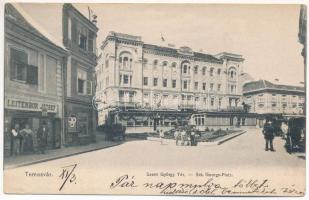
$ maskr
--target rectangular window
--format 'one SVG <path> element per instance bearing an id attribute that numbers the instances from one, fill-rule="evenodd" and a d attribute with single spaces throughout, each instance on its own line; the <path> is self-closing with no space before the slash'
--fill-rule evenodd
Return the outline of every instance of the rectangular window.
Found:
<path id="1" fill-rule="evenodd" d="M 217 90 L 220 91 L 221 91 L 221 84 L 218 84 Z"/>
<path id="2" fill-rule="evenodd" d="M 84 94 L 84 88 L 85 80 L 78 78 L 78 93 L 83 94 Z"/>
<path id="3" fill-rule="evenodd" d="M 94 52 L 95 48 L 94 50 L 95 35 L 92 31 L 89 31 L 88 34 L 88 51 L 93 52 Z"/>
<path id="4" fill-rule="evenodd" d="M 204 92 L 206 89 L 206 83 L 203 83 L 203 84 L 202 88 Z"/>
<path id="5" fill-rule="evenodd" d="M 196 65 L 194 68 L 194 74 L 197 74 L 198 72 L 198 67 Z"/>
<path id="6" fill-rule="evenodd" d="M 212 67 L 210 70 L 210 76 L 213 76 L 213 73 L 214 69 Z"/>
<path id="7" fill-rule="evenodd" d="M 172 80 L 172 88 L 176 88 L 176 80 Z"/>
<path id="8" fill-rule="evenodd" d="M 188 83 L 186 79 L 184 82 L 183 80 L 183 89 L 187 89 L 188 87 Z"/>
<path id="9" fill-rule="evenodd" d="M 148 84 L 148 77 L 144 77 L 143 80 L 143 85 L 147 86 Z"/>
<path id="10" fill-rule="evenodd" d="M 87 95 L 92 95 L 92 81 L 88 80 L 87 81 Z"/>
<path id="11" fill-rule="evenodd" d="M 87 38 L 84 34 L 80 33 L 79 38 L 79 47 L 82 49 L 86 50 Z"/>
<path id="12" fill-rule="evenodd" d="M 128 84 L 129 82 L 129 80 L 128 75 L 123 75 L 123 82 L 124 84 Z"/>
<path id="13" fill-rule="evenodd" d="M 29 84 L 36 85 L 38 85 L 38 68 L 37 66 L 29 65 L 27 67 L 27 78 L 26 82 Z"/>
<path id="14" fill-rule="evenodd" d="M 158 78 L 154 78 L 153 81 L 153 86 L 157 86 L 158 84 Z"/>
<path id="15" fill-rule="evenodd" d="M 78 69 L 77 72 L 77 90 L 78 94 L 87 95 L 85 94 L 90 95 L 92 94 L 92 84 L 90 80 L 87 80 L 87 72 L 81 69 Z"/>
<path id="16" fill-rule="evenodd" d="M 202 75 L 206 75 L 206 67 L 203 67 L 202 71 Z"/>
<path id="17" fill-rule="evenodd" d="M 12 80 L 16 80 L 24 82 L 28 84 L 38 85 L 38 66 L 28 65 L 28 55 L 26 52 L 12 48 L 10 50 L 11 55 L 10 53 L 11 73 L 11 78 Z"/>
<path id="18" fill-rule="evenodd" d="M 219 103 L 218 107 L 219 105 L 219 108 L 221 108 L 222 102 L 222 98 L 219 98 L 218 105 Z"/>
<path id="19" fill-rule="evenodd" d="M 194 89 L 197 90 L 198 90 L 198 82 L 195 82 L 194 85 Z"/>
<path id="20" fill-rule="evenodd" d="M 167 87 L 167 79 L 163 79 L 163 87 Z"/>
<path id="21" fill-rule="evenodd" d="M 214 106 L 214 98 L 211 98 L 211 106 Z"/>
<path id="22" fill-rule="evenodd" d="M 214 87 L 213 89 L 214 84 L 212 82 L 210 85 L 210 90 L 213 91 Z"/>

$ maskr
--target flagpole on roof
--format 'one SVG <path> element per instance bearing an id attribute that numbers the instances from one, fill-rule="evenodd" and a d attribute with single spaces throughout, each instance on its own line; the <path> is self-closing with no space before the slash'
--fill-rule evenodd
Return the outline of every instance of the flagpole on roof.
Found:
<path id="1" fill-rule="evenodd" d="M 165 38 L 164 38 L 162 33 L 160 33 L 161 35 L 161 39 L 162 45 L 165 41 Z"/>

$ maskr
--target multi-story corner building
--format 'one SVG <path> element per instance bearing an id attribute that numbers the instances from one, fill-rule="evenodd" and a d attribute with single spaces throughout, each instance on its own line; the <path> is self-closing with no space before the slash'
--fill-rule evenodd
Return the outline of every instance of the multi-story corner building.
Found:
<path id="1" fill-rule="evenodd" d="M 95 19 L 91 21 L 83 15 L 75 8 L 70 4 L 64 4 L 63 9 L 63 44 L 69 50 L 69 55 L 67 58 L 67 66 L 65 72 L 66 83 L 65 100 L 65 107 L 66 129 L 67 135 L 66 139 L 67 143 L 74 142 L 74 138 L 81 137 L 91 140 L 94 140 L 94 132 L 96 125 L 96 119 L 94 109 L 92 105 L 92 101 L 94 93 L 94 87 L 96 59 L 96 36 L 98 30 Z M 75 122 L 76 126 L 70 126 L 70 119 Z"/>
<path id="2" fill-rule="evenodd" d="M 304 110 L 305 91 L 304 87 L 285 85 L 274 84 L 268 81 L 264 80 L 258 80 L 260 81 L 255 81 L 244 84 L 243 88 L 244 102 L 250 106 L 250 112 L 261 114 L 279 114 L 296 115 L 303 114 Z"/>
<path id="3" fill-rule="evenodd" d="M 242 92 L 240 76 L 243 71 L 243 66 L 244 58 L 240 55 L 223 52 L 215 56 L 195 51 L 188 47 L 173 48 L 144 43 L 142 37 L 113 32 L 110 33 L 103 42 L 101 48 L 101 55 L 96 69 L 97 81 L 96 95 L 101 101 L 98 106 L 99 124 L 104 124 L 109 111 L 114 108 L 153 110 L 207 110 L 218 111 L 235 107 L 240 106 L 240 100 Z M 151 120 L 143 124 L 152 124 Z"/>
<path id="4" fill-rule="evenodd" d="M 5 29 L 4 52 L 4 142 L 4 155 L 7 156 L 11 151 L 11 130 L 17 123 L 22 130 L 28 124 L 34 133 L 36 133 L 42 123 L 46 123 L 49 130 L 47 144 L 47 148 L 58 148 L 64 143 L 63 116 L 63 70 L 65 66 L 65 59 L 67 52 L 62 45 L 41 33 L 42 29 L 38 29 L 32 24 L 32 20 L 22 15 L 22 9 L 17 5 L 5 4 Z M 37 141 L 36 134 L 33 134 L 34 148 L 37 148 Z"/>

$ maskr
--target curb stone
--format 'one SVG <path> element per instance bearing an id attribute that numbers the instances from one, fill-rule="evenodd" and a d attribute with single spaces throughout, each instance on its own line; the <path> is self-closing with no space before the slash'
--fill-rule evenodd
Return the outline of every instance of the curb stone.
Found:
<path id="1" fill-rule="evenodd" d="M 123 143 L 115 143 L 117 144 L 113 144 L 102 147 L 98 147 L 91 149 L 86 150 L 84 151 L 80 151 L 69 154 L 57 156 L 46 158 L 41 159 L 30 162 L 23 163 L 17 164 L 13 164 L 5 166 L 4 164 L 4 170 L 17 168 L 31 165 L 40 163 L 54 160 L 63 158 L 77 155 L 85 153 L 89 153 L 90 152 L 107 148 L 117 146 Z"/>

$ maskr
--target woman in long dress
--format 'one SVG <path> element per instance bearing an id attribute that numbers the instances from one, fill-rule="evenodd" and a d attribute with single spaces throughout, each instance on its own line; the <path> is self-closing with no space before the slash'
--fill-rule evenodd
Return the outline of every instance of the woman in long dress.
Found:
<path id="1" fill-rule="evenodd" d="M 23 142 L 24 142 L 23 145 L 23 152 L 26 153 L 32 153 L 33 151 L 33 132 L 30 128 L 29 124 L 26 124 L 24 129 L 21 130 L 21 134 L 22 134 L 24 139 Z"/>

